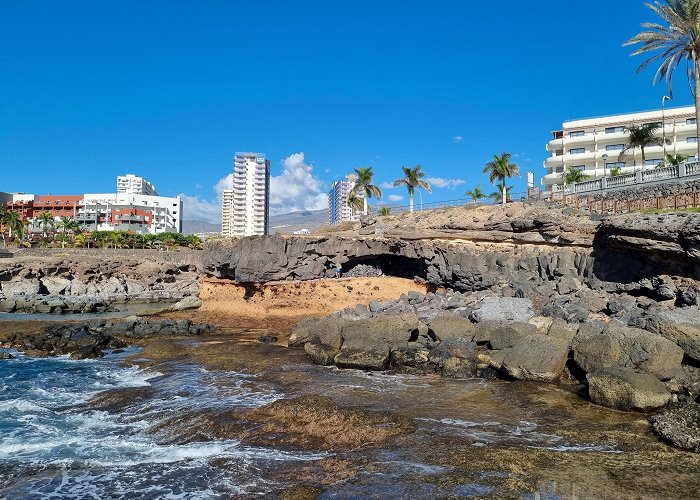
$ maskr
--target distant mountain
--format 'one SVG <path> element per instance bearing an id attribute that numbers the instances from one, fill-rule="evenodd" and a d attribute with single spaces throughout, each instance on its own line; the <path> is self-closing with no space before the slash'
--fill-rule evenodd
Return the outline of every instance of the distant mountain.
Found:
<path id="1" fill-rule="evenodd" d="M 204 221 L 198 220 L 182 220 L 182 230 L 183 234 L 191 234 L 214 233 L 221 233 L 221 224 L 212 224 Z"/>
<path id="2" fill-rule="evenodd" d="M 274 234 L 278 232 L 284 234 L 291 234 L 302 229 L 306 229 L 312 231 L 328 223 L 328 210 L 323 209 L 312 211 L 302 211 L 284 214 L 270 216 L 270 234 Z M 182 220 L 183 234 L 221 233 L 221 224 L 214 224 L 199 220 Z"/>
<path id="3" fill-rule="evenodd" d="M 289 234 L 302 229 L 306 229 L 312 231 L 328 223 L 328 209 L 308 211 L 302 211 L 285 214 L 275 215 L 270 217 L 270 234 L 278 232 L 285 234 Z"/>

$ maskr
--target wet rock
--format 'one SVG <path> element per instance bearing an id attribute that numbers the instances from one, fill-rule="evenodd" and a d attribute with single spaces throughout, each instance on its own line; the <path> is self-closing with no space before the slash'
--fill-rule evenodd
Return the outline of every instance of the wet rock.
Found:
<path id="1" fill-rule="evenodd" d="M 535 316 L 533 309 L 533 305 L 531 299 L 501 297 L 485 297 L 481 303 L 472 314 L 472 319 L 477 322 L 490 321 L 526 322 L 531 318 Z"/>
<path id="2" fill-rule="evenodd" d="M 262 343 L 273 343 L 278 341 L 278 337 L 277 337 L 273 335 L 265 334 L 267 335 L 263 335 L 258 338 L 258 341 Z"/>
<path id="3" fill-rule="evenodd" d="M 0 352 L 0 360 L 5 359 L 13 359 L 14 357 L 11 353 L 7 352 Z"/>
<path id="4" fill-rule="evenodd" d="M 309 395 L 295 398 L 278 400 L 266 406 L 252 410 L 245 416 L 248 420 L 259 423 L 250 439 L 262 445 L 288 446 L 306 449 L 345 450 L 382 444 L 399 435 L 411 432 L 416 428 L 412 419 L 389 413 L 344 408 L 336 404 L 331 398 L 317 395 Z"/>
<path id="5" fill-rule="evenodd" d="M 476 345 L 464 339 L 454 338 L 443 341 L 430 351 L 429 358 L 430 363 L 435 366 L 436 370 L 446 377 L 461 378 L 468 378 L 475 377 L 477 368 L 476 349 Z"/>
<path id="6" fill-rule="evenodd" d="M 568 343 L 563 340 L 537 334 L 538 335 L 529 335 L 521 339 L 510 348 L 504 350 L 505 355 L 500 365 L 500 369 L 512 377 L 517 379 L 544 382 L 553 382 L 559 379 L 564 371 L 569 351 Z"/>
<path id="7" fill-rule="evenodd" d="M 470 342 L 474 339 L 476 327 L 467 319 L 457 315 L 449 313 L 440 313 L 428 325 L 430 331 L 437 340 L 445 340 L 453 338 L 463 339 Z"/>
<path id="8" fill-rule="evenodd" d="M 389 364 L 392 369 L 411 372 L 415 369 L 420 369 L 420 371 L 426 371 L 429 360 L 430 350 L 421 344 L 417 343 L 409 343 L 405 349 L 400 349 L 391 351 Z"/>
<path id="9" fill-rule="evenodd" d="M 421 332 L 427 332 L 427 328 L 417 317 L 414 313 L 402 313 L 397 315 L 379 316 L 368 319 L 345 322 L 342 328 L 343 341 L 341 351 L 347 349 L 359 350 L 368 349 L 388 352 L 392 349 L 405 348 L 408 342 L 417 340 Z"/>
<path id="10" fill-rule="evenodd" d="M 673 377 L 680 367 L 683 356 L 683 350 L 675 344 L 659 335 L 653 334 L 639 329 L 610 324 L 602 334 L 593 336 L 578 342 L 574 349 L 574 359 L 578 366 L 587 373 L 594 372 L 606 367 L 629 368 L 652 375 L 661 380 L 667 380 Z"/>
<path id="11" fill-rule="evenodd" d="M 679 448 L 690 450 L 700 454 L 700 405 L 696 404 L 687 404 L 669 408 L 658 414 L 653 416 L 649 419 L 652 425 L 652 430 L 661 437 Z"/>
<path id="12" fill-rule="evenodd" d="M 378 347 L 367 349 L 357 349 L 343 346 L 343 349 L 338 353 L 334 359 L 335 364 L 340 368 L 345 368 L 376 371 L 382 371 L 387 369 L 389 360 L 390 352 L 388 347 L 384 348 Z"/>
<path id="13" fill-rule="evenodd" d="M 339 350 L 333 347 L 325 345 L 315 341 L 311 341 L 304 344 L 304 349 L 307 354 L 314 363 L 319 365 L 326 366 L 333 365 L 335 357 L 339 354 Z"/>
<path id="14" fill-rule="evenodd" d="M 608 367 L 586 375 L 589 386 L 589 396 L 594 403 L 611 408 L 624 411 L 648 411 L 658 409 L 667 405 L 671 399 L 671 395 L 663 384 L 654 376 L 644 373 L 638 373 L 630 369 L 624 368 Z"/>

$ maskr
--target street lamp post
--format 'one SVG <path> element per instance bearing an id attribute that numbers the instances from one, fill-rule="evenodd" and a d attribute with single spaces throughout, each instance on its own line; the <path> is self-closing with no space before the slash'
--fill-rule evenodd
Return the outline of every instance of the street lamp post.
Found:
<path id="1" fill-rule="evenodd" d="M 606 172 L 607 165 L 607 161 L 608 157 L 607 153 L 604 153 L 602 156 L 604 172 L 604 179 L 607 175 L 607 170 Z"/>
<path id="2" fill-rule="evenodd" d="M 671 100 L 671 97 L 664 95 L 662 98 L 661 106 L 662 116 L 662 130 L 663 152 L 663 161 L 666 162 L 666 144 L 665 121 L 665 110 L 664 105 L 666 100 Z"/>

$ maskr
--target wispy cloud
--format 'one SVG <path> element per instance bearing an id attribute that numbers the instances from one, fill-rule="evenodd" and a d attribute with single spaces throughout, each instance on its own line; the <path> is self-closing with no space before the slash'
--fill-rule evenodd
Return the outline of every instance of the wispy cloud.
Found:
<path id="1" fill-rule="evenodd" d="M 454 189 L 459 186 L 467 183 L 464 179 L 448 179 L 437 177 L 431 177 L 427 179 L 428 183 L 433 187 L 441 188 Z"/>
<path id="2" fill-rule="evenodd" d="M 307 210 L 319 210 L 327 207 L 327 196 L 322 190 L 322 181 L 313 174 L 313 166 L 305 163 L 304 152 L 289 155 L 283 162 L 283 170 L 280 176 L 272 176 L 270 180 L 270 211 L 271 215 Z M 233 172 L 221 178 L 212 188 L 216 197 L 207 199 L 200 196 L 191 196 L 184 194 L 180 194 L 183 200 L 183 215 L 185 220 L 201 220 L 212 223 L 221 223 L 221 194 L 224 189 L 231 189 L 233 184 Z"/>
<path id="3" fill-rule="evenodd" d="M 382 189 L 392 189 L 395 187 L 393 183 L 394 182 L 390 182 L 386 181 L 388 182 L 383 182 L 379 184 L 379 187 Z"/>
<path id="4" fill-rule="evenodd" d="M 464 140 L 463 136 L 458 135 L 453 137 L 453 142 L 457 144 L 459 144 L 463 142 Z"/>
<path id="5" fill-rule="evenodd" d="M 403 196 L 397 195 L 393 195 L 393 194 L 388 196 L 388 200 L 392 202 L 397 202 L 403 200 Z"/>

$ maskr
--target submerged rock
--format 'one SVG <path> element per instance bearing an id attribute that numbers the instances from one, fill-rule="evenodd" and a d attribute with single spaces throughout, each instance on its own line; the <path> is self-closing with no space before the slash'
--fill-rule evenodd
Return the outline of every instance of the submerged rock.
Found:
<path id="1" fill-rule="evenodd" d="M 677 406 L 667 409 L 661 413 L 653 416 L 649 419 L 652 425 L 652 430 L 657 434 L 677 447 L 694 451 L 700 454 L 700 405 L 696 404 L 686 404 L 688 405 Z"/>
<path id="2" fill-rule="evenodd" d="M 656 378 L 648 374 L 635 372 L 626 368 L 608 367 L 588 374 L 587 378 L 589 386 L 589 396 L 594 403 L 611 408 L 624 411 L 648 411 L 658 409 L 667 405 L 671 399 L 671 395 L 663 384 Z"/>

